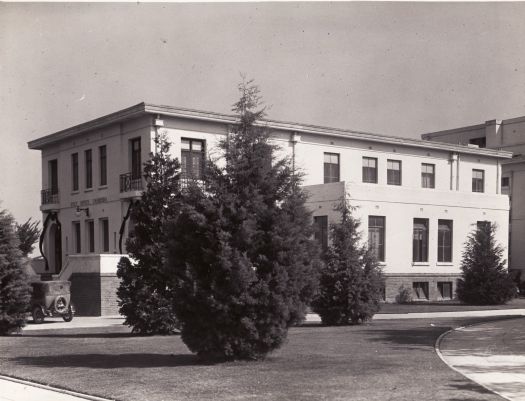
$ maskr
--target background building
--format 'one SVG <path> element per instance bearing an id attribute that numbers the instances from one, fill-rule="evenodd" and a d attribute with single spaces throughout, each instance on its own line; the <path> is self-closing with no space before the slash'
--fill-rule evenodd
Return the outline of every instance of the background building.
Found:
<path id="1" fill-rule="evenodd" d="M 304 173 L 304 184 L 310 195 L 309 204 L 317 228 L 316 237 L 324 247 L 328 242 L 329 224 L 340 219 L 334 208 L 344 196 L 349 199 L 362 223 L 364 238 L 375 251 L 387 275 L 385 298 L 393 301 L 402 286 L 412 289 L 415 298 L 431 300 L 450 299 L 454 294 L 463 244 L 469 231 L 486 221 L 499 224 L 498 241 L 506 248 L 509 204 L 507 196 L 500 193 L 501 163 L 511 158 L 511 152 L 379 135 L 353 131 L 267 120 L 262 122 L 271 132 L 272 139 L 279 147 L 281 155 L 290 157 L 295 167 Z M 218 158 L 217 142 L 229 133 L 235 116 L 141 103 L 135 106 L 29 142 L 29 148 L 42 151 L 42 192 L 41 207 L 44 223 L 42 250 L 48 263 L 38 272 L 71 280 L 73 299 L 80 314 L 116 314 L 116 265 L 121 255 L 126 253 L 125 240 L 134 223 L 128 219 L 131 202 L 139 198 L 143 187 L 142 164 L 155 149 L 153 139 L 160 131 L 166 132 L 172 144 L 172 154 L 181 160 L 183 177 L 199 178 L 206 157 Z"/>
<path id="2" fill-rule="evenodd" d="M 525 175 L 525 116 L 504 120 L 491 120 L 481 124 L 463 127 L 425 134 L 421 135 L 423 139 L 463 145 L 509 151 L 513 152 L 513 157 L 502 161 L 501 192 L 509 196 L 511 206 L 509 217 L 509 269 L 522 272 L 522 278 L 525 279 Z"/>

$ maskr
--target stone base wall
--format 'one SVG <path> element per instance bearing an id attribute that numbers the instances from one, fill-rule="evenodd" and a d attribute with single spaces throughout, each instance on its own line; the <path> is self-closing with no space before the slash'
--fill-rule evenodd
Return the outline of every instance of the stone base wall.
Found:
<path id="1" fill-rule="evenodd" d="M 385 274 L 386 278 L 385 287 L 385 302 L 396 302 L 396 299 L 400 292 L 400 289 L 404 287 L 410 290 L 412 297 L 414 301 L 442 301 L 447 300 L 442 297 L 439 290 L 438 285 L 439 282 L 448 282 L 452 283 L 452 299 L 456 298 L 457 279 L 461 276 L 458 274 L 437 274 L 433 275 L 425 274 L 410 274 Z M 418 282 L 428 283 L 428 299 L 421 298 L 417 298 L 413 283 Z"/>
<path id="2" fill-rule="evenodd" d="M 119 280 L 116 275 L 110 274 L 84 273 L 73 273 L 70 279 L 71 283 L 71 293 L 72 301 L 75 307 L 76 314 L 80 316 L 99 316 L 118 315 L 118 308 L 116 292 L 119 284 Z"/>

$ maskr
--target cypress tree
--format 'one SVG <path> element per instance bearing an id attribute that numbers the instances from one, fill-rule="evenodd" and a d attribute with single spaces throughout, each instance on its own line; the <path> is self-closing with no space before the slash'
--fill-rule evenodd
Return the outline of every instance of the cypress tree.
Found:
<path id="1" fill-rule="evenodd" d="M 329 325 L 359 324 L 368 320 L 380 309 L 381 294 L 384 283 L 382 271 L 376 259 L 367 246 L 361 244 L 360 221 L 353 217 L 350 206 L 344 201 L 336 208 L 341 214 L 341 222 L 330 225 L 330 235 L 331 241 L 324 255 L 324 265 L 321 271 L 319 291 L 312 305 L 314 311 L 319 314 L 323 323 Z"/>
<path id="2" fill-rule="evenodd" d="M 317 245 L 312 241 L 311 217 L 305 207 L 306 195 L 300 187 L 301 179 L 293 170 L 289 159 L 278 159 L 275 155 L 276 147 L 269 142 L 269 131 L 258 123 L 264 116 L 264 109 L 260 107 L 259 89 L 249 81 L 238 85 L 242 97 L 232 108 L 240 118 L 229 137 L 219 144 L 224 159 L 215 162 L 210 160 L 205 168 L 204 187 L 195 183 L 189 186 L 179 219 L 170 225 L 170 235 L 167 251 L 167 268 L 172 279 L 174 308 L 181 325 L 182 339 L 191 350 L 206 359 L 259 359 L 283 344 L 288 327 L 301 321 L 316 287 Z"/>
<path id="3" fill-rule="evenodd" d="M 25 260 L 20 250 L 13 217 L 5 210 L 0 210 L 0 335 L 5 335 L 18 330 L 25 325 L 26 313 L 29 309 L 30 295 L 30 288 L 24 268 Z"/>
<path id="4" fill-rule="evenodd" d="M 151 154 L 149 159 L 144 165 L 144 175 L 147 185 L 139 201 L 132 206 L 131 217 L 134 223 L 133 230 L 125 245 L 132 260 L 122 257 L 118 265 L 117 276 L 122 279 L 117 294 L 119 299 L 120 313 L 125 316 L 125 324 L 132 327 L 133 332 L 143 334 L 170 334 L 177 330 L 177 322 L 171 304 L 171 296 L 163 266 L 164 261 L 163 254 L 166 238 L 164 224 L 168 219 L 177 217 L 180 201 L 179 176 L 180 166 L 178 160 L 169 156 L 170 144 L 165 134 L 160 133 L 155 139 L 156 152 Z"/>
<path id="5" fill-rule="evenodd" d="M 505 266 L 506 262 L 503 257 L 504 249 L 495 241 L 496 225 L 488 223 L 480 224 L 477 229 L 471 232 L 465 244 L 461 265 L 462 275 L 457 284 L 457 296 L 462 302 L 479 305 L 504 304 L 515 296 L 516 288 L 514 281 Z"/>

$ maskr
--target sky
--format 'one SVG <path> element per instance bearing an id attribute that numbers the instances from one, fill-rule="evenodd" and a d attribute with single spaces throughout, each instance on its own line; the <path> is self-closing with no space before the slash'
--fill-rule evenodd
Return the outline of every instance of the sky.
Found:
<path id="1" fill-rule="evenodd" d="M 525 115 L 525 2 L 479 3 L 377 2 L 289 3 L 0 3 L 0 207 L 8 209 L 20 223 L 30 217 L 41 220 L 39 209 L 41 182 L 40 152 L 26 148 L 28 141 L 144 101 L 152 103 L 228 113 L 238 96 L 236 87 L 243 73 L 258 84 L 269 109 L 268 118 L 415 138 L 423 133 Z"/>

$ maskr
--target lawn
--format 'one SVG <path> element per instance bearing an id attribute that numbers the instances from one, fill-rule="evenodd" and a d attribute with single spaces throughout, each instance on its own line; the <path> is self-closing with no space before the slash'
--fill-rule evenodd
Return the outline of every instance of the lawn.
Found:
<path id="1" fill-rule="evenodd" d="M 131 335 L 126 327 L 31 331 L 18 336 L 0 337 L 0 373 L 119 400 L 342 400 L 501 400 L 498 396 L 493 395 L 449 368 L 435 355 L 434 345 L 438 336 L 449 328 L 475 322 L 495 320 L 495 318 L 458 318 L 454 319 L 431 319 L 376 321 L 360 326 L 328 327 L 312 324 L 290 329 L 287 344 L 263 361 L 210 364 L 202 363 L 189 352 L 178 336 L 163 336 L 143 337 Z"/>
<path id="2" fill-rule="evenodd" d="M 525 298 L 516 298 L 503 305 L 488 305 L 484 306 L 474 305 L 466 305 L 456 300 L 450 301 L 428 302 L 423 301 L 406 304 L 387 303 L 381 304 L 381 309 L 378 313 L 414 313 L 437 312 L 454 312 L 467 311 L 490 310 L 513 309 L 525 309 Z"/>

